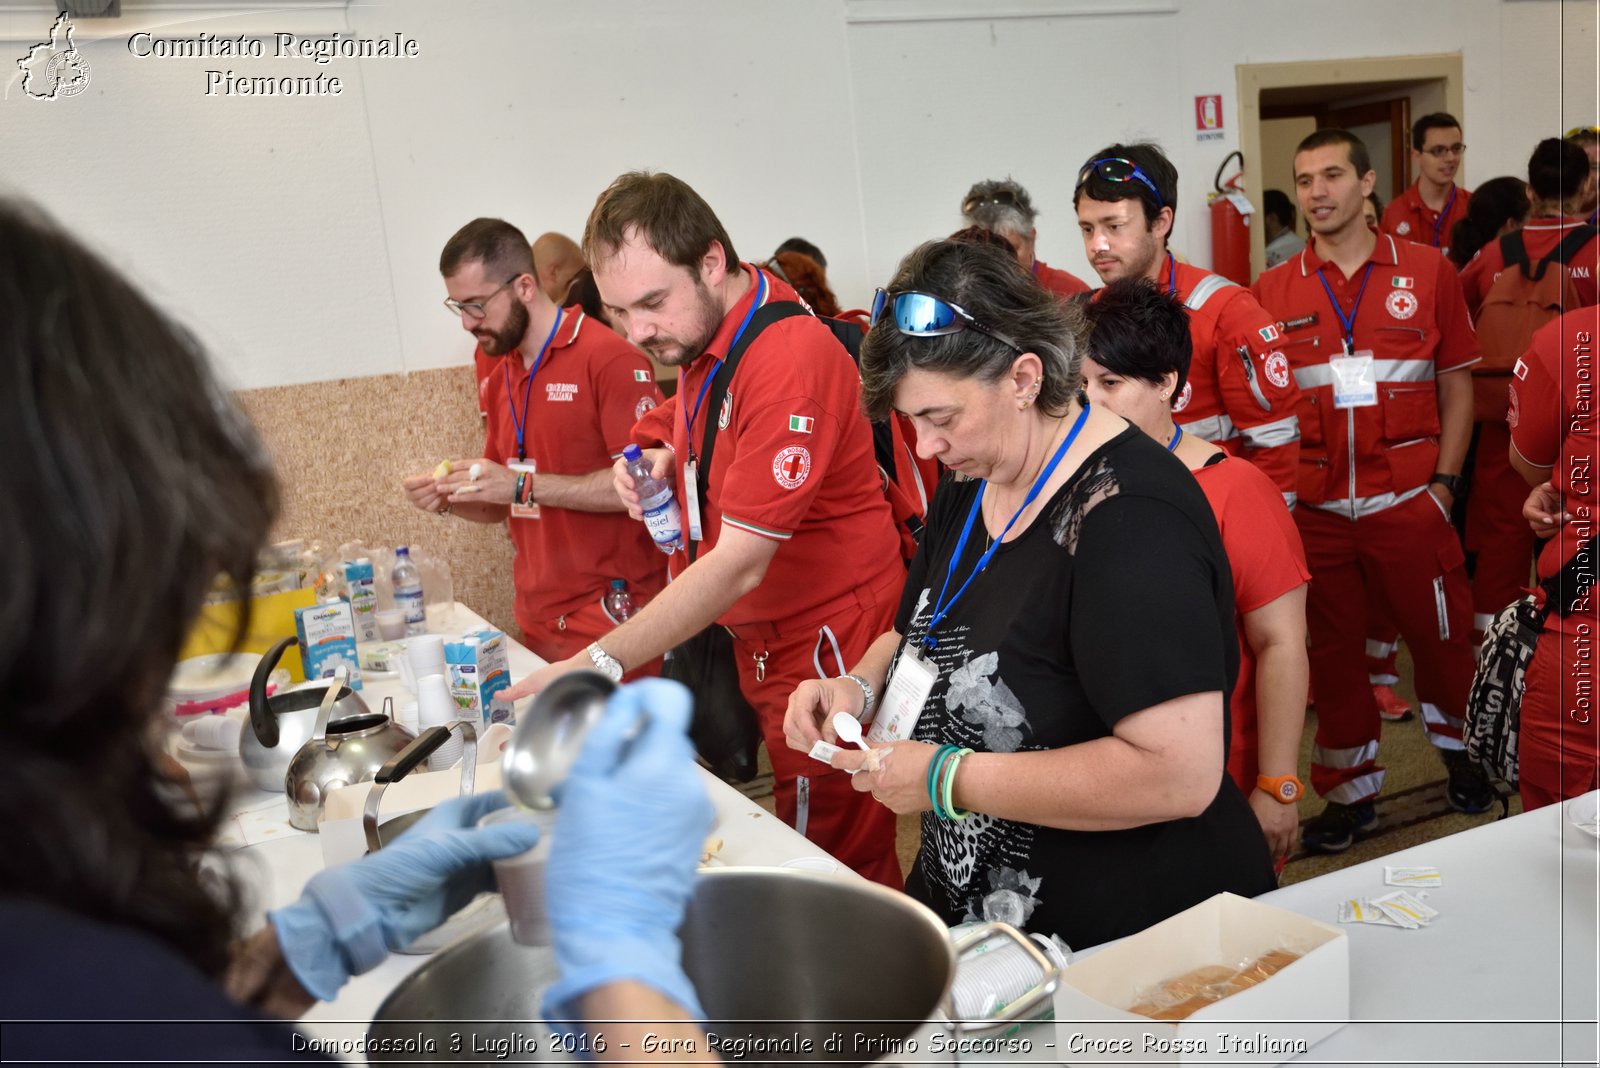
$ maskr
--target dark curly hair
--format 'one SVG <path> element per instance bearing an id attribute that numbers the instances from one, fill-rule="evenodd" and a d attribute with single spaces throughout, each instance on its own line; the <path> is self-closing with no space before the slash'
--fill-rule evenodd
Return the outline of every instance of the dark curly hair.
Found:
<path id="1" fill-rule="evenodd" d="M 9 769 L 0 781 L 0 885 L 6 895 L 30 898 L 98 920 L 143 929 L 215 977 L 225 966 L 239 896 L 229 880 L 203 881 L 198 865 L 214 837 L 224 802 L 198 815 L 178 806 L 158 764 L 160 700 L 185 636 L 217 574 L 246 589 L 278 504 L 267 453 L 233 400 L 220 389 L 198 345 L 113 269 L 36 210 L 12 200 L 0 199 L 0 456 L 0 544 L 6 549 L 7 579 L 0 586 L 0 743 Z"/>

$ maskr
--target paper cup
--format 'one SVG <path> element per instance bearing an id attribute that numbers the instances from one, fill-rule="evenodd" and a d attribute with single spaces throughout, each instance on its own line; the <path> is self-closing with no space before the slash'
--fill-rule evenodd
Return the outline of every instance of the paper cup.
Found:
<path id="1" fill-rule="evenodd" d="M 540 838 L 534 848 L 518 855 L 492 862 L 509 920 L 514 941 L 525 946 L 551 946 L 551 933 L 545 895 L 545 873 L 550 853 L 556 816 L 554 811 L 540 811 L 508 807 L 494 811 L 478 821 L 480 827 L 502 822 L 531 822 L 540 828 Z"/>
<path id="2" fill-rule="evenodd" d="M 404 611 L 400 609 L 383 609 L 375 613 L 380 636 L 385 640 L 398 640 L 405 638 L 405 618 Z"/>

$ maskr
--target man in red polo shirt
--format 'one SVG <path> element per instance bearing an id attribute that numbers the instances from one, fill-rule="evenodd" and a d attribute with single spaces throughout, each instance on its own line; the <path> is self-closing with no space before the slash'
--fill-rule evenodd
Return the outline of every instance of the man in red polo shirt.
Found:
<path id="1" fill-rule="evenodd" d="M 1046 289 L 1062 297 L 1070 297 L 1090 290 L 1085 282 L 1066 271 L 1053 268 L 1036 258 L 1037 229 L 1035 222 L 1038 213 L 1033 209 L 1030 196 L 1020 184 L 1008 178 L 1004 180 L 984 180 L 973 185 L 962 202 L 962 215 L 968 224 L 992 231 L 1004 237 L 1013 248 L 1021 265 L 1032 272 L 1037 281 Z"/>
<path id="2" fill-rule="evenodd" d="M 1412 126 L 1412 162 L 1418 176 L 1415 182 L 1392 200 L 1383 212 L 1381 227 L 1383 232 L 1438 249 L 1448 255 L 1451 231 L 1455 224 L 1466 216 L 1471 192 L 1455 183 L 1465 149 L 1459 121 L 1443 112 L 1421 116 Z"/>
<path id="3" fill-rule="evenodd" d="M 1300 506 L 1295 512 L 1313 577 L 1307 606 L 1311 669 L 1318 722 L 1311 772 L 1313 785 L 1329 804 L 1303 828 L 1304 845 L 1314 851 L 1339 852 L 1377 825 L 1374 803 L 1384 776 L 1377 759 L 1380 720 L 1369 686 L 1364 656 L 1368 589 L 1385 600 L 1413 656 L 1425 731 L 1446 762 L 1448 802 L 1463 812 L 1482 812 L 1492 800 L 1485 781 L 1466 756 L 1461 738 L 1466 698 L 1474 670 L 1469 594 L 1463 553 L 1449 516 L 1471 430 L 1472 385 L 1467 369 L 1479 356 L 1456 270 L 1436 249 L 1372 232 L 1362 218 L 1362 202 L 1375 180 L 1364 143 L 1346 131 L 1324 128 L 1301 141 L 1293 161 L 1300 210 L 1312 227 L 1313 242 L 1297 256 L 1260 276 L 1254 288 L 1263 306 L 1285 324 L 1284 347 L 1301 392 Z"/>
<path id="4" fill-rule="evenodd" d="M 602 605 L 613 579 L 624 579 L 636 607 L 656 595 L 665 582 L 665 560 L 640 525 L 628 519 L 611 486 L 611 464 L 627 444 L 633 424 L 662 401 L 647 359 L 603 324 L 591 321 L 577 307 L 561 309 L 538 288 L 528 242 L 517 228 L 499 219 L 476 219 L 453 235 L 441 254 L 440 267 L 449 297 L 446 303 L 483 352 L 499 362 L 487 378 L 486 440 L 483 458 L 453 460 L 451 474 L 422 473 L 404 480 L 408 497 L 418 508 L 486 523 L 506 522 L 514 547 L 515 615 L 526 645 L 551 663 L 567 659 L 614 625 Z"/>
<path id="5" fill-rule="evenodd" d="M 778 816 L 859 873 L 891 887 L 901 886 L 893 813 L 850 786 L 848 775 L 787 747 L 782 726 L 789 696 L 802 680 L 843 675 L 892 622 L 906 573 L 874 460 L 870 428 L 859 407 L 859 376 L 848 354 L 825 325 L 805 313 L 766 325 L 744 351 L 719 410 L 704 402 L 707 387 L 757 307 L 776 301 L 798 301 L 797 293 L 776 277 L 736 258 L 726 231 L 709 206 L 688 185 L 667 174 L 621 175 L 599 198 L 586 227 L 584 245 L 603 300 L 630 339 L 661 363 L 681 369 L 677 395 L 643 418 L 633 432 L 657 476 L 675 483 L 682 506 L 685 542 L 693 538 L 691 503 L 701 486 L 709 503 L 694 563 L 682 549 L 672 556 L 673 581 L 654 602 L 578 656 L 543 670 L 511 688 L 518 694 L 535 692 L 564 671 L 596 667 L 611 674 L 657 657 L 715 622 L 732 632 L 742 691 L 757 712 L 774 770 Z M 710 471 L 699 470 L 697 457 L 708 419 L 719 427 Z M 638 513 L 632 480 L 619 464 L 616 489 Z"/>
<path id="6" fill-rule="evenodd" d="M 1296 408 L 1298 392 L 1281 345 L 1281 328 L 1246 289 L 1220 276 L 1178 261 L 1166 248 L 1174 220 L 1178 177 L 1175 168 L 1155 144 L 1112 145 L 1092 155 L 1078 173 L 1074 199 L 1087 256 L 1102 282 L 1128 277 L 1148 279 L 1185 303 L 1194 348 L 1189 378 L 1173 409 L 1174 421 L 1186 431 L 1247 459 L 1271 478 L 1291 509 L 1295 504 L 1299 429 Z"/>
<path id="7" fill-rule="evenodd" d="M 1484 365 L 1475 369 L 1477 446 L 1466 520 L 1467 545 L 1478 553 L 1473 582 L 1475 624 L 1480 631 L 1502 608 L 1521 597 L 1528 584 L 1534 541 L 1521 512 L 1528 488 L 1509 461 L 1510 434 L 1506 420 L 1511 369 L 1527 344 L 1507 345 L 1508 338 L 1484 321 L 1481 327 Z M 1568 260 L 1568 275 L 1577 308 L 1597 304 L 1596 282 L 1600 272 L 1600 235 L 1582 219 L 1582 202 L 1589 182 L 1588 155 L 1571 141 L 1549 137 L 1538 144 L 1527 163 L 1531 210 L 1527 221 L 1512 240 L 1521 242 L 1533 267 L 1565 240 L 1583 241 Z M 1502 240 L 1493 240 L 1483 247 L 1462 273 L 1462 287 L 1475 324 L 1485 312 L 1486 298 L 1506 268 Z M 1489 304 L 1508 311 L 1502 298 Z M 1560 270 L 1552 263 L 1546 270 Z"/>

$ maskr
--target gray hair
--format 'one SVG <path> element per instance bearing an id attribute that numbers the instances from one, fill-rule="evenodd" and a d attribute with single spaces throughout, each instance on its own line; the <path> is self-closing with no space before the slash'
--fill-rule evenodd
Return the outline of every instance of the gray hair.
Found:
<path id="1" fill-rule="evenodd" d="M 924 243 L 905 257 L 887 288 L 889 292 L 920 291 L 960 306 L 985 327 L 1014 340 L 1023 351 L 1037 354 L 1043 366 L 1038 405 L 1049 414 L 1062 416 L 1081 387 L 1083 316 L 1075 304 L 1063 302 L 1046 290 L 1005 251 L 996 247 L 941 240 Z M 863 407 L 870 418 L 883 419 L 892 409 L 895 389 L 908 370 L 920 369 L 994 384 L 1008 374 L 1019 353 L 1003 342 L 973 329 L 931 337 L 912 337 L 898 331 L 891 311 L 883 316 L 863 340 L 860 357 Z"/>
<path id="2" fill-rule="evenodd" d="M 996 232 L 1016 234 L 1026 236 L 1033 230 L 1038 213 L 1032 205 L 1029 193 L 1018 183 L 1009 178 L 1002 180 L 986 180 L 974 183 L 963 200 L 963 217 L 973 224 Z"/>

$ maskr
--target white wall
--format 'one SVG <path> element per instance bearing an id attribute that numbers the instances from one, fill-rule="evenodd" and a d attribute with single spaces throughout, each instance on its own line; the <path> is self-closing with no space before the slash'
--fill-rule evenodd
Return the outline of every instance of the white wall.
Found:
<path id="1" fill-rule="evenodd" d="M 1150 136 L 1165 145 L 1183 174 L 1176 243 L 1200 263 L 1210 254 L 1203 195 L 1236 130 L 1235 63 L 1459 51 L 1464 55 L 1469 181 L 1518 170 L 1537 137 L 1595 119 L 1596 0 L 1229 0 L 1172 0 L 1167 14 L 1074 15 L 1073 0 L 1035 0 L 1036 18 L 950 18 L 982 7 L 973 0 L 640 0 L 460 0 L 369 0 L 344 7 L 308 1 L 271 16 L 246 16 L 239 2 L 219 21 L 124 0 L 124 20 L 78 23 L 78 43 L 94 67 L 88 93 L 47 103 L 23 98 L 9 58 L 0 67 L 0 186 L 37 199 L 136 274 L 170 309 L 198 324 L 230 379 L 242 387 L 292 383 L 464 363 L 471 345 L 438 306 L 437 249 L 472 215 L 503 214 L 532 235 L 549 228 L 576 235 L 597 192 L 622 169 L 668 169 L 694 184 L 721 214 L 744 258 L 764 258 L 781 239 L 800 233 L 824 247 L 841 301 L 859 304 L 914 243 L 953 229 L 960 196 L 975 178 L 1010 174 L 1029 187 L 1040 209 L 1040 257 L 1087 275 L 1071 209 L 1071 176 L 1088 153 L 1112 140 Z M 143 18 L 190 19 L 165 34 L 325 27 L 368 36 L 405 32 L 420 42 L 416 60 L 339 60 L 320 68 L 301 61 L 133 59 L 125 40 Z M 216 66 L 256 74 L 331 72 L 346 82 L 343 96 L 312 99 L 204 97 L 204 70 Z M 0 52 L 19 57 L 49 30 L 54 5 L 0 2 Z M 1194 94 L 1223 92 L 1228 141 L 1197 145 L 1191 118 Z M 850 21 L 887 9 L 912 21 Z"/>

